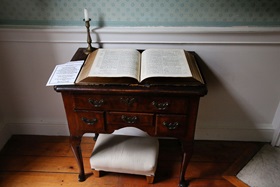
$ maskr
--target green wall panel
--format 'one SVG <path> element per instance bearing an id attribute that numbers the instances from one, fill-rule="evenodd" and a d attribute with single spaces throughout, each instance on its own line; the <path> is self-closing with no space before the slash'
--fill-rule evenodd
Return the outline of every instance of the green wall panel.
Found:
<path id="1" fill-rule="evenodd" d="M 0 25 L 53 25 L 65 26 L 63 25 L 78 26 L 83 25 L 83 9 L 88 8 L 89 16 L 92 19 L 91 26 L 220 26 L 224 27 L 229 26 L 280 26 L 280 0 L 0 0 Z"/>

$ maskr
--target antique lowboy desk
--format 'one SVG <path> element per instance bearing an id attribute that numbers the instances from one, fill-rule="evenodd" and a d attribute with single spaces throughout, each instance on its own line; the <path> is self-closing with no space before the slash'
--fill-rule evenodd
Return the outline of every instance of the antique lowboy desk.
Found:
<path id="1" fill-rule="evenodd" d="M 146 132 L 151 136 L 164 137 L 174 137 L 179 139 L 182 143 L 183 158 L 181 168 L 179 186 L 189 186 L 184 178 L 187 166 L 192 155 L 195 129 L 200 97 L 204 96 L 207 92 L 207 88 L 205 84 L 197 85 L 181 85 L 168 85 L 160 85 L 156 86 L 142 85 L 87 85 L 55 86 L 56 92 L 61 92 L 67 117 L 70 134 L 70 143 L 78 164 L 80 170 L 79 177 L 79 181 L 83 181 L 86 179 L 84 171 L 82 156 L 82 152 L 80 147 L 81 139 L 84 133 L 112 133 L 114 130 L 125 127 L 136 127 Z M 71 60 L 83 60 L 87 57 L 83 52 L 83 48 L 79 48 Z"/>

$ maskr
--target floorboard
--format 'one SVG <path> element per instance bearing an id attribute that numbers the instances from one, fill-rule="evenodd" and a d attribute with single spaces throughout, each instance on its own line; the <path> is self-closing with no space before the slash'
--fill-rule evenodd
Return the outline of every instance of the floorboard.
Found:
<path id="1" fill-rule="evenodd" d="M 178 186 L 180 167 L 180 162 L 182 158 L 181 151 L 181 144 L 176 140 L 159 139 L 160 147 L 157 170 L 154 184 L 147 184 L 145 177 L 143 176 L 115 173 L 105 173 L 99 178 L 94 177 L 88 161 L 95 142 L 90 138 L 84 137 L 81 144 L 84 158 L 85 171 L 87 175 L 87 180 L 83 182 L 77 182 L 78 166 L 69 146 L 68 137 L 44 136 L 38 136 L 18 135 L 12 137 L 0 152 L 0 187 L 26 187 L 24 186 L 32 187 L 49 187 L 63 186 L 72 187 L 81 186 L 85 187 L 89 186 L 108 187 L 133 187 L 161 187 Z M 262 143 L 252 142 L 209 141 L 195 141 L 194 152 L 185 176 L 190 182 L 189 187 L 203 187 L 207 186 L 220 187 L 228 187 L 237 186 L 244 187 L 248 185 L 238 180 L 235 176 L 257 152 L 263 145 Z"/>

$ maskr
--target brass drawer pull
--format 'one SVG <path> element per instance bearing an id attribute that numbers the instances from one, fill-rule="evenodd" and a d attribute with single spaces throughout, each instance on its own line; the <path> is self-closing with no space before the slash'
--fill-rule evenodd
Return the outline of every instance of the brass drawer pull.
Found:
<path id="1" fill-rule="evenodd" d="M 159 110 L 165 110 L 169 105 L 169 103 L 167 102 L 159 103 L 155 101 L 153 101 L 152 104 L 154 106 Z"/>
<path id="2" fill-rule="evenodd" d="M 95 118 L 91 119 L 91 120 L 87 118 L 83 117 L 80 119 L 88 125 L 92 125 L 96 124 L 98 120 Z"/>
<path id="3" fill-rule="evenodd" d="M 138 119 L 137 116 L 131 116 L 131 117 L 124 115 L 122 115 L 121 118 L 124 122 L 130 124 L 134 124 L 137 120 Z"/>
<path id="4" fill-rule="evenodd" d="M 120 100 L 121 102 L 129 106 L 133 104 L 136 100 L 133 96 L 132 98 L 130 97 L 121 97 Z"/>
<path id="5" fill-rule="evenodd" d="M 101 107 L 103 105 L 104 101 L 103 99 L 97 100 L 96 100 L 89 98 L 88 100 L 90 104 L 91 104 L 95 107 Z"/>
<path id="6" fill-rule="evenodd" d="M 172 123 L 164 122 L 163 121 L 163 125 L 169 129 L 169 130 L 173 130 L 177 128 L 179 125 L 179 123 L 177 122 Z"/>

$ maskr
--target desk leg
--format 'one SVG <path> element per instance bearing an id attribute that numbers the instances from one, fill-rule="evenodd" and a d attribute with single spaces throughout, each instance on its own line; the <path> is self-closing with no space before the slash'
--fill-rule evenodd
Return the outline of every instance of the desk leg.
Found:
<path id="1" fill-rule="evenodd" d="M 79 167 L 80 171 L 78 178 L 79 182 L 85 181 L 86 177 L 85 177 L 83 161 L 82 156 L 81 147 L 80 149 L 81 138 L 82 138 L 81 136 L 77 137 L 73 136 L 70 136 L 70 141 L 71 147 L 77 162 Z"/>
<path id="2" fill-rule="evenodd" d="M 179 183 L 179 187 L 187 187 L 189 184 L 189 182 L 185 180 L 185 176 L 186 170 L 191 158 L 193 151 L 193 143 L 188 142 L 181 140 L 182 145 L 183 157 L 181 168 L 180 179 Z"/>

